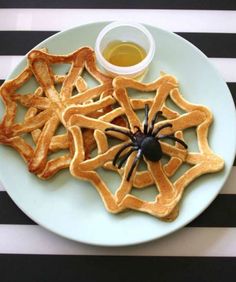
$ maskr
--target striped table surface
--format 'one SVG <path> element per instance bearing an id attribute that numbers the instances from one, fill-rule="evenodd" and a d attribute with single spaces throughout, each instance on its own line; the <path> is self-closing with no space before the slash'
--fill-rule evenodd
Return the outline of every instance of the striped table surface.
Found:
<path id="1" fill-rule="evenodd" d="M 206 211 L 184 228 L 162 239 L 132 247 L 111 248 L 97 247 L 86 245 L 68 240 L 49 232 L 32 221 L 15 205 L 6 192 L 4 187 L 0 183 L 0 281 L 67 281 L 73 278 L 83 281 L 165 281 L 173 280 L 178 281 L 219 281 L 232 279 L 236 265 L 236 168 L 234 163 L 231 173 L 226 183 L 218 196 Z M 204 52 L 219 71 L 226 82 L 232 94 L 234 101 L 236 101 L 236 1 L 183 1 L 149 1 L 145 3 L 134 1 L 120 1 L 116 3 L 107 3 L 110 1 L 77 1 L 69 0 L 47 1 L 26 0 L 20 1 L 11 1 L 0 1 L 0 80 L 1 84 L 25 53 L 41 41 L 57 32 L 75 26 L 97 21 L 130 20 L 137 22 L 147 23 L 176 33 L 191 42 Z"/>

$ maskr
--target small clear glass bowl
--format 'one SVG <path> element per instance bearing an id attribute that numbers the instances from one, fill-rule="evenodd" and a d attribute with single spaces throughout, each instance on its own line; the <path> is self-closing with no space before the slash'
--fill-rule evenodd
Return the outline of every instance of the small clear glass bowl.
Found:
<path id="1" fill-rule="evenodd" d="M 95 45 L 95 51 L 98 62 L 105 70 L 109 74 L 113 77 L 118 76 L 123 76 L 135 78 L 140 77 L 146 72 L 148 67 L 152 60 L 155 52 L 155 42 L 150 32 L 143 25 L 136 23 L 114 22 L 109 24 L 102 29 L 97 38 Z M 104 58 L 103 53 L 104 50 L 110 43 L 115 41 L 130 42 L 137 44 L 143 48 L 146 52 L 146 57 L 142 61 L 137 64 L 131 66 L 125 67 L 113 65 Z"/>

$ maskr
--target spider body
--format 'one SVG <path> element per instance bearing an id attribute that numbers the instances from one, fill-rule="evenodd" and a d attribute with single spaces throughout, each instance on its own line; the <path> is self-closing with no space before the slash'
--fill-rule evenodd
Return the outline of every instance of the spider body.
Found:
<path id="1" fill-rule="evenodd" d="M 155 161 L 159 161 L 162 157 L 163 154 L 162 151 L 159 141 L 155 137 L 151 136 L 146 136 L 148 137 L 144 137 L 143 141 L 141 144 L 141 149 L 145 158 L 148 160 L 155 162 Z"/>
<path id="2" fill-rule="evenodd" d="M 119 159 L 120 158 L 120 163 L 117 165 L 120 169 L 125 162 L 134 151 L 137 151 L 137 154 L 127 176 L 127 181 L 129 181 L 133 171 L 137 164 L 140 159 L 144 156 L 148 160 L 153 162 L 157 162 L 162 158 L 163 154 L 159 140 L 168 138 L 177 142 L 184 146 L 187 150 L 187 146 L 185 142 L 171 134 L 167 135 L 159 135 L 159 132 L 163 129 L 168 127 L 172 127 L 172 123 L 166 123 L 155 129 L 154 130 L 154 126 L 159 116 L 163 114 L 159 110 L 155 115 L 151 122 L 151 124 L 149 127 L 148 120 L 148 115 L 149 109 L 148 105 L 145 105 L 145 119 L 143 128 L 143 132 L 138 126 L 136 132 L 127 131 L 115 128 L 108 128 L 104 131 L 113 131 L 121 133 L 129 137 L 131 142 L 122 146 L 115 156 L 113 162 L 114 167 Z M 123 156 L 119 158 L 123 151 L 130 147 L 132 148 Z"/>

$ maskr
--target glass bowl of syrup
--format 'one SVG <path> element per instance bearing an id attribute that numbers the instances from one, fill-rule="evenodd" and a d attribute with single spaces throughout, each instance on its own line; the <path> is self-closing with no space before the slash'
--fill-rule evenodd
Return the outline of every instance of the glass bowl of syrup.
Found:
<path id="1" fill-rule="evenodd" d="M 152 60 L 155 52 L 155 43 L 151 34 L 142 24 L 134 23 L 112 22 L 114 23 L 109 24 L 102 29 L 97 38 L 95 45 L 95 49 L 97 60 L 107 73 L 114 77 L 117 76 L 125 76 L 139 79 L 144 75 L 148 68 L 148 67 Z"/>

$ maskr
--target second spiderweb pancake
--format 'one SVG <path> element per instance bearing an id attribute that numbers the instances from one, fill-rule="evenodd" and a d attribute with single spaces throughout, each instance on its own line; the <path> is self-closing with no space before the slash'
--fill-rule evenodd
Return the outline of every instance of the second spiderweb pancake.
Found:
<path id="1" fill-rule="evenodd" d="M 154 82 L 146 84 L 130 79 L 118 77 L 113 81 L 114 91 L 113 95 L 118 105 L 114 110 L 96 119 L 71 113 L 70 122 L 70 130 L 73 136 L 75 148 L 84 148 L 81 128 L 95 129 L 95 139 L 98 147 L 97 155 L 89 160 L 85 160 L 83 150 L 75 149 L 75 154 L 70 166 L 70 171 L 74 176 L 91 182 L 97 189 L 107 209 L 113 213 L 119 212 L 127 208 L 149 213 L 164 220 L 173 220 L 178 214 L 178 205 L 183 195 L 184 190 L 188 184 L 200 175 L 222 169 L 224 163 L 222 159 L 214 154 L 209 147 L 207 140 L 208 128 L 212 120 L 212 116 L 209 110 L 203 106 L 190 104 L 181 96 L 176 79 L 170 75 L 163 75 Z M 137 131 L 153 131 L 156 135 L 160 133 L 159 139 L 161 148 L 161 154 L 167 155 L 171 159 L 164 165 L 161 160 L 155 161 L 149 161 L 146 156 L 141 156 L 142 152 L 133 142 L 137 135 Z M 121 176 L 121 183 L 114 195 L 96 171 L 100 166 L 115 171 Z M 135 187 L 143 188 L 152 184 L 156 184 L 157 195 L 154 201 L 145 201 L 131 195 L 131 190 Z M 199 148 L 199 152 L 189 152 L 186 145 L 182 139 L 184 130 L 196 127 Z M 132 99 L 129 95 L 130 88 L 144 93 L 155 92 L 153 99 L 148 98 Z M 189 163 L 192 167 L 172 183 L 171 178 L 183 163 Z M 109 122 L 118 117 L 125 117 L 130 127 L 115 126 Z M 169 108 L 166 103 L 167 98 L 171 100 L 186 113 L 181 114 Z M 143 126 L 135 111 L 146 108 L 147 117 Z M 138 162 L 142 157 L 147 166 L 147 170 L 138 172 L 137 170 Z M 109 147 L 108 135 L 121 140 L 120 144 Z M 121 157 L 125 168 L 116 167 L 116 161 Z M 176 145 L 164 142 L 166 138 L 176 140 Z M 161 110 L 164 120 L 156 122 L 158 114 Z M 151 111 L 147 110 L 149 106 Z"/>

